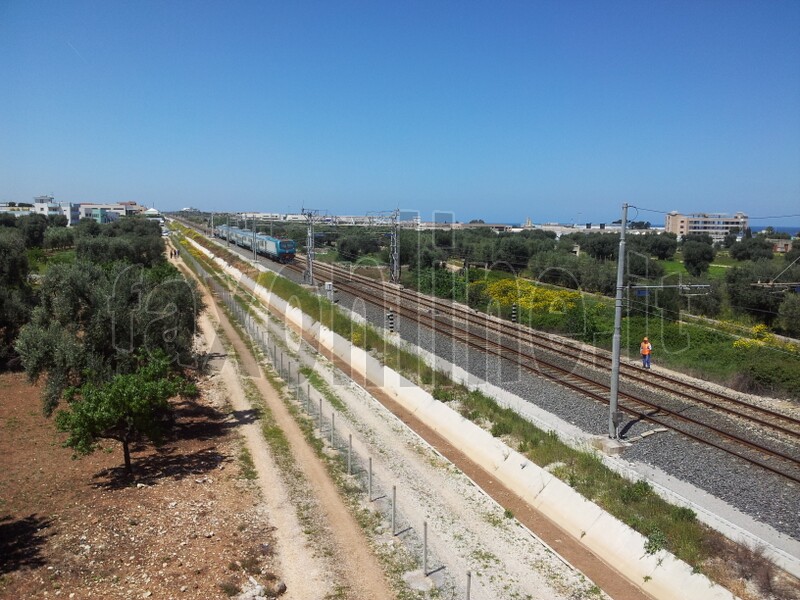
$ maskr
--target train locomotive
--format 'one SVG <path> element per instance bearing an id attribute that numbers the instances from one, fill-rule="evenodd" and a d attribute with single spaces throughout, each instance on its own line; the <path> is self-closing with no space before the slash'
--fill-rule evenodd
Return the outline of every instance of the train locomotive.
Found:
<path id="1" fill-rule="evenodd" d="M 256 253 L 277 261 L 281 263 L 289 263 L 294 261 L 296 252 L 296 241 L 289 239 L 280 239 L 262 234 L 255 234 L 251 231 L 228 225 L 220 225 L 214 227 L 214 236 L 225 240 L 252 251 L 252 246 L 255 239 Z"/>

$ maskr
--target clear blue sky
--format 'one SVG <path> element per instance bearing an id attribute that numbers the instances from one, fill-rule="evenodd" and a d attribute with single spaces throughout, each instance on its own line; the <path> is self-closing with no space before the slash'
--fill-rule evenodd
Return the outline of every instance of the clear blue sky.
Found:
<path id="1" fill-rule="evenodd" d="M 29 201 L 36 195 L 53 193 L 58 201 L 135 201 L 167 211 L 189 205 L 208 210 L 300 211 L 301 206 L 343 215 L 385 210 L 454 211 L 455 220 L 597 222 L 618 219 L 622 202 L 663 211 L 746 212 L 755 217 L 800 214 L 800 1 L 522 1 L 518 2 L 366 1 L 203 2 L 199 1 L 0 1 L 0 201 Z M 663 223 L 663 215 L 640 212 L 642 219 Z M 794 218 L 770 221 L 776 225 L 800 223 Z"/>

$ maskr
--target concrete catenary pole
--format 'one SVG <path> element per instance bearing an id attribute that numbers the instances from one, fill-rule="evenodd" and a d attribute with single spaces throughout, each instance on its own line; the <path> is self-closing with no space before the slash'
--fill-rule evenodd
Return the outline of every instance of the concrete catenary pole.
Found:
<path id="1" fill-rule="evenodd" d="M 252 225 L 253 229 L 252 234 L 252 244 L 253 256 L 253 260 L 257 262 L 256 238 L 256 224 L 255 215 L 253 215 L 252 220 Z"/>
<path id="2" fill-rule="evenodd" d="M 612 367 L 610 387 L 609 424 L 609 437 L 613 439 L 617 438 L 617 423 L 620 359 L 621 335 L 621 324 L 624 286 L 625 252 L 626 245 L 625 238 L 628 204 L 623 204 L 617 271 L 615 306 L 614 329 L 612 341 Z"/>
<path id="3" fill-rule="evenodd" d="M 314 251 L 314 216 L 313 211 L 306 211 L 307 224 L 306 265 L 305 280 L 307 284 L 312 285 L 314 284 L 313 268 L 314 256 L 315 252 Z"/>
<path id="4" fill-rule="evenodd" d="M 390 249 L 391 277 L 392 283 L 399 284 L 400 282 L 400 267 L 399 244 L 399 208 L 392 213 L 392 225 Z"/>

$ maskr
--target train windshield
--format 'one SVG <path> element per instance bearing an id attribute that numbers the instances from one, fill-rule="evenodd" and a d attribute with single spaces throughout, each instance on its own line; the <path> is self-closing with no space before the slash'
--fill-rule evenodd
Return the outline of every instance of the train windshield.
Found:
<path id="1" fill-rule="evenodd" d="M 280 248 L 286 250 L 294 250 L 295 248 L 295 243 L 292 239 L 287 241 L 281 241 L 280 244 Z"/>

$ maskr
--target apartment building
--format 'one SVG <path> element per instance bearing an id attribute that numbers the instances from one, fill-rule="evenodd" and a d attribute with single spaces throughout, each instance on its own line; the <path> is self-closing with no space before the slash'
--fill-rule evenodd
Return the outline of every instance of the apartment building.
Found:
<path id="1" fill-rule="evenodd" d="M 693 234 L 709 234 L 714 242 L 720 242 L 728 235 L 733 232 L 742 232 L 749 227 L 749 222 L 746 214 L 738 212 L 733 215 L 718 213 L 703 213 L 681 214 L 676 211 L 672 211 L 666 215 L 665 232 L 676 234 L 680 237 Z"/>

